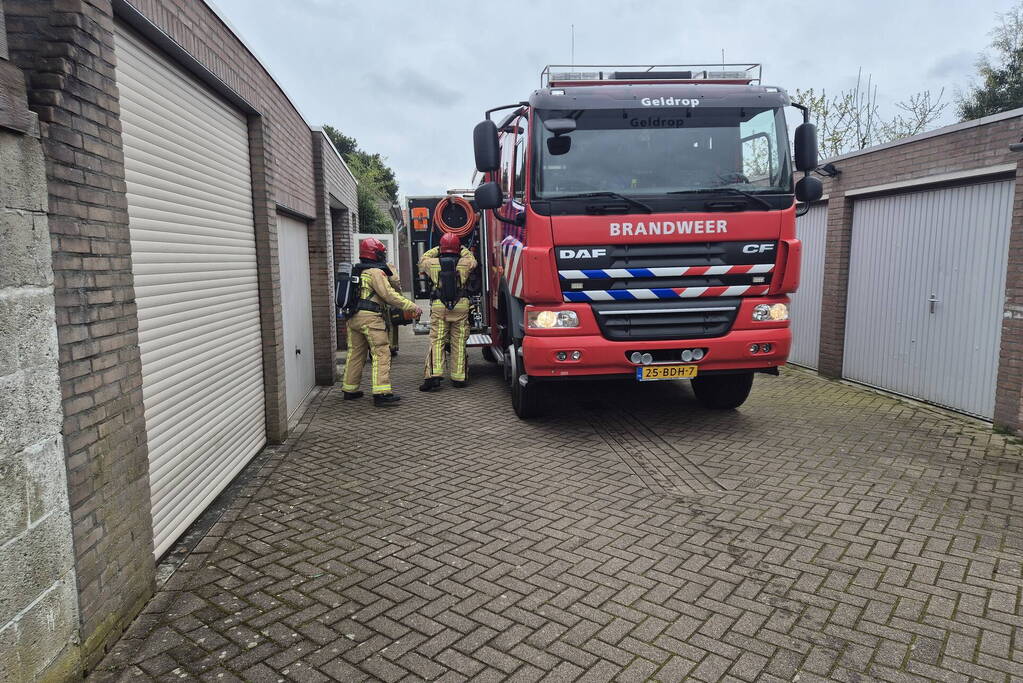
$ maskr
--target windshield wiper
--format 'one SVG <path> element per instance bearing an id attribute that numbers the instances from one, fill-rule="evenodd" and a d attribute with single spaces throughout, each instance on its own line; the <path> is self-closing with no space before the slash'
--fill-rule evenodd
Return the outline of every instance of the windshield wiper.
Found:
<path id="1" fill-rule="evenodd" d="M 693 194 L 706 194 L 728 193 L 742 196 L 757 202 L 765 208 L 771 210 L 775 208 L 772 204 L 762 197 L 731 187 L 717 187 L 715 188 L 707 188 L 683 190 L 671 191 L 666 194 L 670 195 Z"/>
<path id="2" fill-rule="evenodd" d="M 597 192 L 593 192 L 569 195 L 564 195 L 552 198 L 553 199 L 599 198 L 603 197 L 621 200 L 633 205 L 642 209 L 647 213 L 653 213 L 653 209 L 645 203 L 634 198 L 616 192 L 606 191 L 601 191 Z"/>

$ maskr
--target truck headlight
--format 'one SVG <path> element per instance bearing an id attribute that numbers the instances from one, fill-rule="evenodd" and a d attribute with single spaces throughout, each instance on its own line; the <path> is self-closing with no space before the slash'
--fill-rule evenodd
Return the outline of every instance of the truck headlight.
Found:
<path id="1" fill-rule="evenodd" d="M 528 322 L 528 327 L 533 328 L 545 329 L 556 328 L 574 328 L 579 326 L 579 320 L 576 311 L 533 310 L 528 312 L 527 316 Z"/>
<path id="2" fill-rule="evenodd" d="M 789 319 L 788 309 L 786 304 L 780 303 L 775 304 L 759 304 L 755 306 L 752 312 L 752 319 L 755 321 L 785 321 Z"/>

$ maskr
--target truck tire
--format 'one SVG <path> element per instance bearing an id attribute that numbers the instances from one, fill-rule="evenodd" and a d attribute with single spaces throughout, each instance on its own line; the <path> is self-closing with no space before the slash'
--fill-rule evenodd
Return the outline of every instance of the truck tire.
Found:
<path id="1" fill-rule="evenodd" d="M 505 350 L 502 365 L 502 372 L 503 378 L 506 384 L 511 388 L 513 369 L 511 351 L 514 347 L 508 346 Z"/>
<path id="2" fill-rule="evenodd" d="M 528 419 L 540 416 L 543 412 L 543 403 L 542 388 L 534 381 L 528 382 L 524 387 L 520 378 L 526 377 L 516 345 L 512 344 L 508 347 L 507 355 L 510 360 L 509 364 L 511 380 L 511 394 L 513 410 L 520 419 Z"/>
<path id="3" fill-rule="evenodd" d="M 742 405 L 748 397 L 752 387 L 754 374 L 750 372 L 737 374 L 715 375 L 694 378 L 690 380 L 692 388 L 697 399 L 705 408 L 719 410 L 733 409 Z"/>
<path id="4" fill-rule="evenodd" d="M 482 356 L 484 360 L 490 363 L 497 363 L 497 358 L 490 346 L 481 347 Z"/>

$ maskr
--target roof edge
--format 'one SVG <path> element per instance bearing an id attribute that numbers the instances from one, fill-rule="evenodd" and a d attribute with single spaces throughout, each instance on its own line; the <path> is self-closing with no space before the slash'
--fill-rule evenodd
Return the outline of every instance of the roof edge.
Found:
<path id="1" fill-rule="evenodd" d="M 214 0 L 200 0 L 208 8 L 249 53 L 257 63 L 267 74 L 305 123 L 309 127 L 309 119 L 297 105 L 294 98 L 287 92 L 282 83 L 270 69 L 267 64 L 244 38 L 240 32 L 227 17 L 223 11 L 215 4 Z"/>
<path id="2" fill-rule="evenodd" d="M 935 137 L 1018 117 L 1023 117 L 1023 107 L 976 119 L 959 122 L 904 138 L 850 152 L 823 160 L 822 163 L 830 163 L 855 157 Z"/>
<path id="3" fill-rule="evenodd" d="M 327 143 L 340 161 L 342 165 L 358 186 L 359 183 L 358 179 L 348 166 L 343 157 L 337 149 L 330 137 L 326 133 L 322 126 L 309 128 L 314 132 L 318 132 Z"/>

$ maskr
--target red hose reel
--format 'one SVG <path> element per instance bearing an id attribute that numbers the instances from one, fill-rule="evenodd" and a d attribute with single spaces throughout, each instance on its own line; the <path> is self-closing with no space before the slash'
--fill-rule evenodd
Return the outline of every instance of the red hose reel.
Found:
<path id="1" fill-rule="evenodd" d="M 478 221 L 478 216 L 469 201 L 460 196 L 450 195 L 439 201 L 434 210 L 434 225 L 443 232 L 456 235 L 461 239 L 471 233 Z M 464 225 L 456 226 L 449 225 L 443 218 L 444 211 L 451 205 L 458 206 L 463 209 L 467 218 Z"/>

